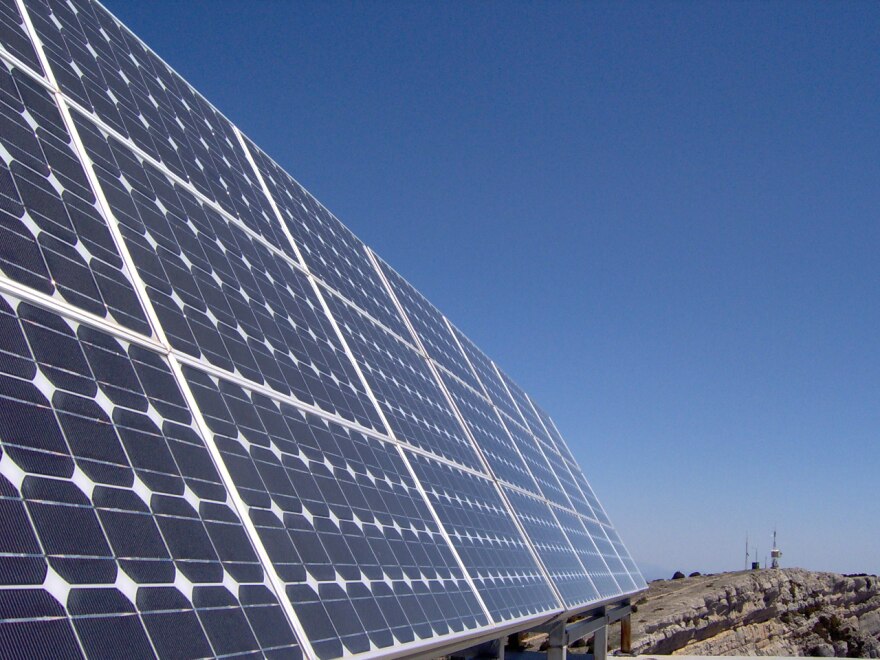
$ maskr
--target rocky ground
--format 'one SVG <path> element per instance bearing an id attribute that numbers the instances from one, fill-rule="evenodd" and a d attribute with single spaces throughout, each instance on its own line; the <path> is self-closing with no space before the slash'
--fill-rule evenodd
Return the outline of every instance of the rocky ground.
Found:
<path id="1" fill-rule="evenodd" d="M 642 654 L 716 655 L 763 655 L 880 658 L 880 579 L 876 576 L 850 576 L 797 569 L 771 569 L 692 577 L 676 580 L 652 582 L 647 593 L 637 599 L 632 618 L 633 651 Z M 613 626 L 610 642 L 612 649 L 619 648 L 618 626 Z"/>

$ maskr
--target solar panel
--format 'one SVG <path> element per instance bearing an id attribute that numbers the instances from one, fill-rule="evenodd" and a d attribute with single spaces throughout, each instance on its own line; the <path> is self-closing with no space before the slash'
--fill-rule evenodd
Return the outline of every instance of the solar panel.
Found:
<path id="1" fill-rule="evenodd" d="M 524 629 L 638 592 L 644 580 L 551 417 L 414 287 L 372 252 L 340 221 L 99 4 L 90 0 L 0 0 L 0 587 L 0 656 L 108 657 L 123 648 L 130 657 L 248 656 L 329 658 L 414 656 L 514 629 Z"/>

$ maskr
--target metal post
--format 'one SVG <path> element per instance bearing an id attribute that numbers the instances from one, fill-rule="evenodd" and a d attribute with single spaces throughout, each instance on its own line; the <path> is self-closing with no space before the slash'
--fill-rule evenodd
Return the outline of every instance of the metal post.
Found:
<path id="1" fill-rule="evenodd" d="M 608 636 L 607 626 L 604 625 L 596 631 L 594 635 L 594 660 L 607 660 Z"/>
<path id="2" fill-rule="evenodd" d="M 547 660 L 566 660 L 567 654 L 567 646 L 566 623 L 564 620 L 554 625 L 549 634 L 547 653 Z"/>

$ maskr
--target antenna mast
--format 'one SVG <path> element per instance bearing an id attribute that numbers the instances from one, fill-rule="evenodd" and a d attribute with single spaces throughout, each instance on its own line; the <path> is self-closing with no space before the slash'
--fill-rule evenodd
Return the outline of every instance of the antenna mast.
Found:
<path id="1" fill-rule="evenodd" d="M 772 563 L 771 564 L 771 568 L 778 569 L 779 567 L 779 560 L 782 555 L 782 551 L 778 548 L 776 540 L 777 533 L 774 527 L 773 536 L 773 546 L 771 552 Z"/>

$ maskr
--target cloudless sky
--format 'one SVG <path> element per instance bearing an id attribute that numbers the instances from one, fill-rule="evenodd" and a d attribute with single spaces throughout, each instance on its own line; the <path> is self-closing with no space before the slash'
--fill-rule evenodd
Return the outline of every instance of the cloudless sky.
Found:
<path id="1" fill-rule="evenodd" d="M 204 2 L 105 0 L 109 8 L 470 336 L 552 414 L 645 574 L 742 569 L 747 530 L 763 562 L 776 524 L 784 563 L 819 570 L 880 572 L 880 4 L 869 2 L 608 3 L 524 2 Z"/>

